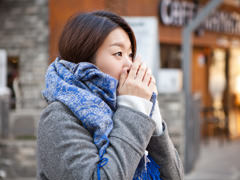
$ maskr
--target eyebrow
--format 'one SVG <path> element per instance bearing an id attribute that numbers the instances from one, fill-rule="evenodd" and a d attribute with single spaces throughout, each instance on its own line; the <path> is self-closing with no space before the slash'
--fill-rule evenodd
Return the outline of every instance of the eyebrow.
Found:
<path id="1" fill-rule="evenodd" d="M 125 48 L 124 44 L 122 43 L 117 42 L 110 45 L 111 46 L 118 46 L 122 48 Z M 128 49 L 131 49 L 131 45 L 130 48 Z"/>

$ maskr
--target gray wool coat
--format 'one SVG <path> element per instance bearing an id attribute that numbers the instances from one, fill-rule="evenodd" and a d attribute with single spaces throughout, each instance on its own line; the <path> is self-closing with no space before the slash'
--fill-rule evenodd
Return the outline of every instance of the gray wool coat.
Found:
<path id="1" fill-rule="evenodd" d="M 37 158 L 38 162 L 37 173 L 37 180 L 93 180 L 97 179 L 97 164 L 99 160 L 98 151 L 89 132 L 83 127 L 81 123 L 65 105 L 57 101 L 48 105 L 42 113 L 38 128 L 37 143 Z M 167 127 L 163 122 L 164 130 L 163 134 L 158 136 L 152 135 L 156 126 L 154 121 L 144 114 L 123 106 L 120 106 L 114 114 L 113 119 L 114 127 L 109 136 L 110 144 L 104 156 L 108 158 L 108 162 L 100 171 L 102 180 L 132 180 L 139 161 L 143 156 L 146 149 L 155 161 L 160 167 L 160 171 L 162 180 L 183 180 L 183 167 L 178 155 L 169 137 Z"/>

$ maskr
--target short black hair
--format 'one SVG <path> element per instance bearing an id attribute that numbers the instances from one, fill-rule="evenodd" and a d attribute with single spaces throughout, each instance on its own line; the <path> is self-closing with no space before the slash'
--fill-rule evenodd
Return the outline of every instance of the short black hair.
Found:
<path id="1" fill-rule="evenodd" d="M 135 36 L 131 28 L 128 24 L 123 18 L 118 15 L 111 12 L 105 11 L 96 11 L 88 13 L 81 13 L 74 16 L 69 19 L 64 28 L 60 37 L 58 45 L 59 54 L 62 59 L 76 63 L 83 62 L 89 62 L 94 63 L 95 56 L 97 51 L 106 38 L 110 32 L 119 27 L 123 29 L 128 35 L 131 43 L 132 53 L 134 58 L 136 54 L 136 41 Z"/>

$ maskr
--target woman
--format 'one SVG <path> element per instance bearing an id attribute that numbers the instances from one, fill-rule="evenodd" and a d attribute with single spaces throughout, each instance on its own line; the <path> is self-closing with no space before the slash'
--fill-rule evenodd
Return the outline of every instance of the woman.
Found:
<path id="1" fill-rule="evenodd" d="M 166 124 L 162 121 L 156 98 L 156 85 L 150 70 L 143 64 L 139 58 L 135 58 L 136 50 L 135 37 L 130 27 L 122 18 L 115 14 L 103 11 L 98 11 L 90 13 L 84 13 L 71 18 L 65 26 L 59 41 L 59 57 L 50 65 L 46 74 L 46 88 L 42 94 L 49 104 L 43 112 L 39 123 L 37 140 L 38 148 L 38 179 L 44 180 L 99 179 L 129 180 L 134 179 L 149 179 L 176 180 L 183 179 L 183 169 L 177 153 L 169 137 Z"/>

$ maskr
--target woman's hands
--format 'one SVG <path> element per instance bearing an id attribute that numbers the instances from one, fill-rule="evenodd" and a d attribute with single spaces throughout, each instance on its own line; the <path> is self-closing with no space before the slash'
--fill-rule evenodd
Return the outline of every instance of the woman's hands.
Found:
<path id="1" fill-rule="evenodd" d="M 140 61 L 140 58 L 136 58 L 130 69 L 129 73 L 128 74 L 128 69 L 124 68 L 122 73 L 120 77 L 118 89 L 118 95 L 131 95 L 136 96 L 150 100 L 151 97 L 153 92 L 157 93 L 156 83 L 155 79 L 152 75 L 151 71 L 145 64 Z"/>

